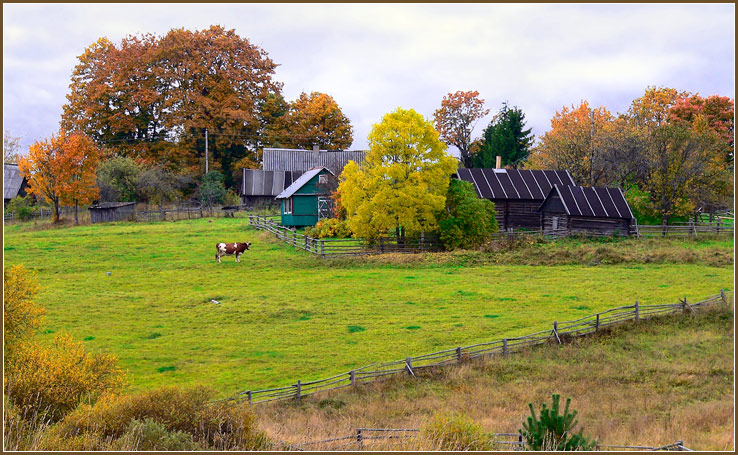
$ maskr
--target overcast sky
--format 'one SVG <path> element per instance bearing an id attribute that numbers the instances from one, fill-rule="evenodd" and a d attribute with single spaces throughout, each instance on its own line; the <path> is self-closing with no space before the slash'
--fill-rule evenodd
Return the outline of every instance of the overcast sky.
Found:
<path id="1" fill-rule="evenodd" d="M 104 35 L 117 44 L 127 34 L 151 33 L 162 35 L 173 28 L 202 29 L 218 23 L 263 48 L 278 65 L 275 79 L 284 83 L 284 96 L 291 101 L 303 91 L 319 91 L 332 95 L 354 125 L 354 149 L 365 148 L 369 129 L 386 113 L 398 107 L 413 108 L 430 119 L 445 94 L 459 90 L 478 90 L 492 112 L 476 126 L 478 136 L 504 100 L 523 109 L 535 135 L 541 135 L 550 128 L 550 119 L 559 108 L 587 99 L 592 105 L 605 105 L 613 112 L 621 112 L 650 85 L 673 87 L 705 95 L 718 94 L 734 98 L 735 72 L 735 13 L 733 4 L 623 5 L 501 5 L 496 4 L 364 5 L 154 4 L 74 4 L 3 4 L 3 127 L 22 139 L 23 147 L 56 132 L 74 65 L 85 48 Z"/>

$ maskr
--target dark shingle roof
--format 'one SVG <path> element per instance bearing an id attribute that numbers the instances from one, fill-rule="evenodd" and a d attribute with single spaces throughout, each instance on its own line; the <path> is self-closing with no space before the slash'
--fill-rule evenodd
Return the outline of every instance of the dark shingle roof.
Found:
<path id="1" fill-rule="evenodd" d="M 4 199 L 11 199 L 17 196 L 23 184 L 24 177 L 20 174 L 18 166 L 15 164 L 4 164 L 4 170 L 3 189 Z"/>
<path id="2" fill-rule="evenodd" d="M 549 195 L 555 192 L 558 194 L 568 215 L 573 216 L 631 219 L 634 217 L 622 191 L 618 188 L 600 187 L 586 187 L 567 185 L 557 185 L 549 191 Z"/>
<path id="3" fill-rule="evenodd" d="M 459 179 L 472 183 L 480 197 L 488 199 L 515 199 L 544 200 L 548 193 L 555 184 L 566 185 L 576 185 L 568 171 L 538 170 L 496 169 L 459 168 L 456 173 Z"/>

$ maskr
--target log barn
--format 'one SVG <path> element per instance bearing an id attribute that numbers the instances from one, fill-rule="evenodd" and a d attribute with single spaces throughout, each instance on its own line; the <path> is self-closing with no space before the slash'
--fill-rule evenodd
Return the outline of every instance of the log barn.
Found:
<path id="1" fill-rule="evenodd" d="M 105 202 L 89 208 L 91 223 L 109 222 L 135 220 L 135 202 Z"/>
<path id="2" fill-rule="evenodd" d="M 629 235 L 634 217 L 622 191 L 618 188 L 596 187 L 586 187 L 554 184 L 540 208 L 542 226 L 544 235 L 565 236 L 580 234 L 587 235 Z"/>
<path id="3" fill-rule="evenodd" d="M 540 230 L 541 226 L 541 215 L 538 210 L 546 197 L 554 185 L 576 185 L 568 171 L 540 170 L 524 170 L 497 168 L 473 168 L 469 169 L 459 168 L 455 177 L 473 184 L 478 196 L 494 202 L 499 229 L 503 231 L 521 228 Z"/>

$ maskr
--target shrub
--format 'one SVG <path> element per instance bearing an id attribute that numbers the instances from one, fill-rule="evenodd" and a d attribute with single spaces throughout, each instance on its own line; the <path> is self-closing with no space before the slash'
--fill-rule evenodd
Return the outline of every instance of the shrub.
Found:
<path id="1" fill-rule="evenodd" d="M 11 213 L 15 219 L 22 220 L 27 220 L 31 218 L 33 211 L 32 204 L 33 200 L 31 196 L 29 195 L 23 197 L 17 196 L 10 200 L 6 208 L 6 212 Z"/>
<path id="2" fill-rule="evenodd" d="M 119 389 L 123 384 L 125 375 L 121 368 L 117 366 L 117 359 L 113 355 L 88 353 L 80 342 L 74 341 L 70 335 L 62 334 L 57 336 L 50 346 L 35 342 L 29 342 L 18 345 L 14 355 L 13 364 L 9 366 L 6 376 L 5 390 L 15 404 L 22 407 L 32 405 L 48 410 L 48 418 L 55 421 L 76 407 L 82 398 L 93 399 L 101 393 Z"/>
<path id="3" fill-rule="evenodd" d="M 437 217 L 439 221 L 438 235 L 442 246 L 448 250 L 460 248 L 468 249 L 480 246 L 487 242 L 490 235 L 498 230 L 498 226 L 495 216 L 494 204 L 488 200 L 478 198 L 473 186 L 471 183 L 456 179 L 452 179 L 449 185 L 445 207 Z"/>
<path id="4" fill-rule="evenodd" d="M 135 431 L 155 433 L 158 427 L 151 422 L 162 425 L 165 431 L 172 434 L 172 443 L 187 444 L 182 435 L 176 432 L 185 433 L 191 436 L 193 441 L 211 450 L 253 450 L 270 448 L 270 444 L 265 435 L 255 428 L 256 417 L 248 404 L 228 402 L 209 404 L 208 401 L 212 394 L 209 390 L 202 387 L 183 388 L 177 387 L 165 387 L 141 393 L 126 395 L 108 395 L 101 398 L 93 405 L 83 404 L 69 414 L 50 431 L 49 440 L 51 444 L 63 440 L 74 439 L 93 432 L 100 441 L 125 439 L 117 443 L 123 446 L 132 441 Z M 149 419 L 150 423 L 144 427 L 139 427 Z M 47 444 L 46 449 L 54 449 Z"/>
<path id="5" fill-rule="evenodd" d="M 224 177 L 222 173 L 218 171 L 211 171 L 203 176 L 199 188 L 199 197 L 201 205 L 209 207 L 223 202 L 226 194 L 226 190 L 224 184 Z"/>
<path id="6" fill-rule="evenodd" d="M 121 438 L 117 439 L 110 445 L 112 450 L 131 451 L 190 451 L 198 449 L 198 446 L 193 439 L 192 435 L 181 431 L 167 431 L 166 426 L 150 418 L 145 418 L 143 421 L 135 419 L 130 422 L 126 431 Z"/>
<path id="7" fill-rule="evenodd" d="M 4 272 L 4 333 L 5 355 L 5 370 L 7 375 L 8 368 L 13 362 L 13 354 L 18 344 L 29 339 L 35 330 L 40 327 L 45 309 L 33 301 L 39 289 L 34 273 L 20 265 L 11 267 L 5 267 Z"/>
<path id="8" fill-rule="evenodd" d="M 479 424 L 462 414 L 447 415 L 440 413 L 436 413 L 429 423 L 428 423 L 421 428 L 422 435 L 431 442 L 433 450 L 456 451 L 483 451 L 492 450 L 493 446 L 493 441 L 491 435 L 483 430 Z"/>
<path id="9" fill-rule="evenodd" d="M 223 204 L 227 206 L 240 206 L 241 204 L 241 199 L 239 195 L 234 191 L 232 190 L 228 190 L 225 194 L 223 201 Z"/>
<path id="10" fill-rule="evenodd" d="M 101 162 L 97 169 L 97 185 L 100 190 L 100 200 L 105 202 L 130 201 L 136 201 L 137 182 L 144 169 L 131 158 L 127 157 L 114 157 Z"/>
<path id="11" fill-rule="evenodd" d="M 559 414 L 559 405 L 560 395 L 554 393 L 552 409 L 548 409 L 547 405 L 543 402 L 539 418 L 535 413 L 532 402 L 528 404 L 532 415 L 523 424 L 523 429 L 518 430 L 525 440 L 529 449 L 538 451 L 547 450 L 567 451 L 576 450 L 591 450 L 595 444 L 582 435 L 583 429 L 580 429 L 579 433 L 574 433 L 574 429 L 578 423 L 575 419 L 577 411 L 569 409 L 572 398 L 567 398 L 563 414 Z"/>
<path id="12" fill-rule="evenodd" d="M 319 221 L 312 227 L 305 230 L 305 235 L 315 238 L 348 238 L 352 236 L 352 234 L 346 222 L 334 218 Z"/>

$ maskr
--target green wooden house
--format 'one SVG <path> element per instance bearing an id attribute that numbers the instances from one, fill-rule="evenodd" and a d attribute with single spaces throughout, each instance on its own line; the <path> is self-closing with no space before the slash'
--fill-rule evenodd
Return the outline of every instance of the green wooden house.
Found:
<path id="1" fill-rule="evenodd" d="M 328 177 L 334 175 L 330 170 L 324 167 L 320 167 L 306 171 L 275 198 L 281 201 L 281 225 L 286 226 L 297 227 L 314 225 L 321 219 L 331 217 L 332 203 L 329 192 L 325 189 L 321 189 L 319 185 L 327 183 Z"/>

